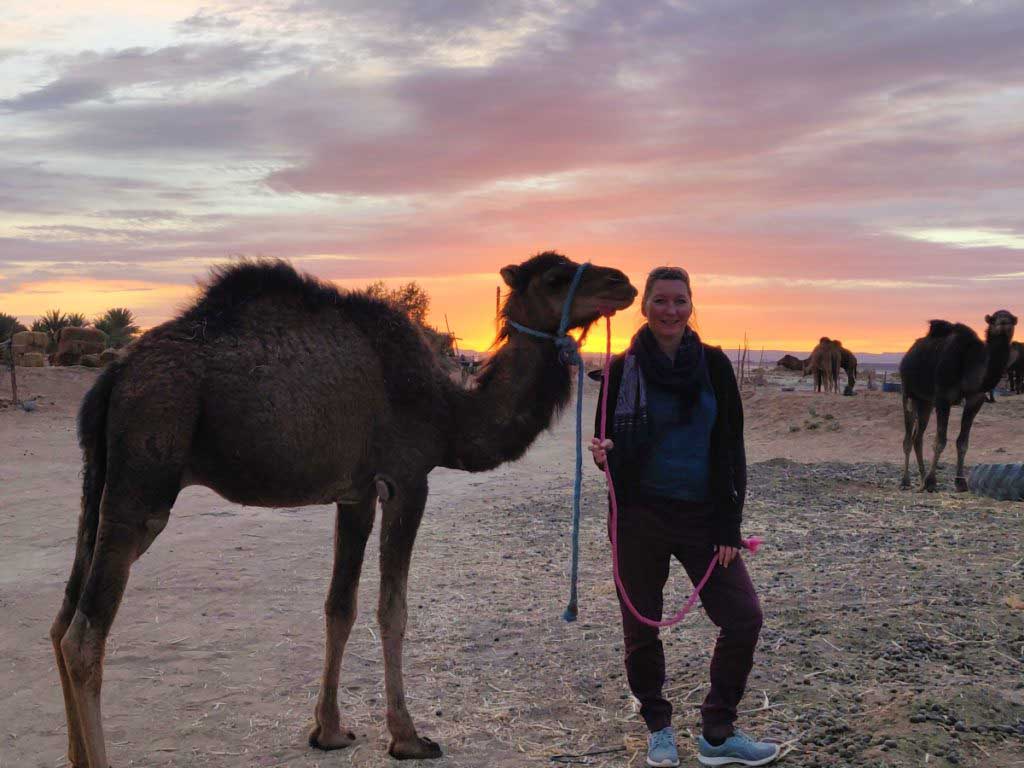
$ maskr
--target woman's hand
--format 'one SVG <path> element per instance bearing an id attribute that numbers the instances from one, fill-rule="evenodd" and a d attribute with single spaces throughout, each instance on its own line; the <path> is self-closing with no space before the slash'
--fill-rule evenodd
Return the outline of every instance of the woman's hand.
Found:
<path id="1" fill-rule="evenodd" d="M 613 449 L 615 443 L 610 439 L 606 439 L 602 441 L 598 438 L 594 437 L 587 449 L 592 452 L 594 461 L 598 468 L 603 470 L 607 459 L 607 453 Z"/>
<path id="2" fill-rule="evenodd" d="M 731 562 L 740 554 L 740 548 L 720 545 L 716 545 L 715 548 L 717 562 L 724 567 L 728 567 Z"/>

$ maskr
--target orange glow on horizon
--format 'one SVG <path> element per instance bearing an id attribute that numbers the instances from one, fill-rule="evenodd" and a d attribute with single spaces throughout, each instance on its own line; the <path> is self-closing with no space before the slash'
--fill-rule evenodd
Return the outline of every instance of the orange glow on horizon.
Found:
<path id="1" fill-rule="evenodd" d="M 745 331 L 754 361 L 763 349 L 809 352 L 822 334 L 839 339 L 854 352 L 901 352 L 925 332 L 925 319 L 907 323 L 905 317 L 864 316 L 860 306 L 829 306 L 826 297 L 817 304 L 787 305 L 791 298 L 778 299 L 779 289 L 752 292 L 709 287 L 701 290 L 697 302 L 697 328 L 705 342 L 732 349 L 742 344 Z M 16 291 L 0 293 L 0 311 L 15 315 L 26 325 L 49 309 L 83 313 L 91 319 L 111 307 L 129 307 L 144 329 L 171 318 L 196 295 L 195 285 L 149 283 L 129 280 L 61 279 L 25 284 Z M 501 284 L 498 275 L 480 274 L 445 276 L 411 276 L 385 279 L 388 288 L 415 280 L 432 299 L 427 322 L 440 330 L 450 329 L 457 336 L 459 349 L 484 352 L 490 348 L 496 336 L 495 289 Z M 637 303 L 612 317 L 612 352 L 622 351 L 643 322 Z M 605 352 L 605 321 L 599 320 L 589 331 L 583 349 L 592 355 Z M 343 289 L 359 289 L 373 281 L 366 279 L 346 279 L 331 281 Z M 925 308 L 918 315 L 921 319 L 930 316 Z"/>

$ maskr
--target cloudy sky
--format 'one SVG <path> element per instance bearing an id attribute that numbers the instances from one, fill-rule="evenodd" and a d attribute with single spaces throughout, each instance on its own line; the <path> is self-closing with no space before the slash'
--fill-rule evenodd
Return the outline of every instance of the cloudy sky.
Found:
<path id="1" fill-rule="evenodd" d="M 469 347 L 484 348 L 492 336 L 497 269 L 545 248 L 625 269 L 637 283 L 656 264 L 681 264 L 692 273 L 700 326 L 705 339 L 731 346 L 747 332 L 754 346 L 806 350 L 824 333 L 859 351 L 904 350 L 932 316 L 964 321 L 980 329 L 985 314 L 1001 307 L 1024 314 L 1024 3 L 944 0 L 824 3 L 819 0 L 593 1 L 473 0 L 64 0 L 5 0 L 0 39 L 0 309 L 28 321 L 52 307 L 92 314 L 111 306 L 130 306 L 148 327 L 169 317 L 188 299 L 210 264 L 241 255 L 276 255 L 341 286 L 417 280 L 431 292 L 434 324 L 448 322 Z M 628 338 L 640 319 L 633 311 L 617 318 L 616 335 Z"/>

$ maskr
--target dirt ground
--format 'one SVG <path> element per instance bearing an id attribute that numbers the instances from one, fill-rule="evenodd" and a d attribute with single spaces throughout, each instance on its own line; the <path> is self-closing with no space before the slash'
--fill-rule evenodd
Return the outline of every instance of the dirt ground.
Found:
<path id="1" fill-rule="evenodd" d="M 747 731 L 785 743 L 784 766 L 1024 766 L 1024 504 L 953 494 L 950 466 L 941 471 L 939 494 L 899 491 L 902 427 L 898 395 L 862 392 L 851 398 L 781 391 L 777 379 L 745 396 L 751 480 L 744 530 L 764 536 L 767 546 L 748 561 L 767 618 L 740 723 Z M 644 730 L 624 682 L 619 616 L 611 583 L 602 476 L 586 464 L 579 622 L 567 625 L 559 619 L 567 593 L 573 428 L 571 411 L 521 461 L 478 476 L 437 469 L 412 566 L 405 686 L 420 733 L 439 741 L 447 755 L 436 766 L 643 765 Z M 387 764 L 380 646 L 374 616 L 377 592 L 376 543 L 372 538 L 360 592 L 360 615 L 346 653 L 339 696 L 347 723 L 360 737 L 355 746 L 333 754 L 311 750 L 304 741 L 320 679 L 324 638 L 322 606 L 329 575 L 333 508 L 263 509 L 234 506 L 203 489 L 189 488 L 180 496 L 167 529 L 136 565 L 108 646 L 102 705 L 113 766 L 376 766 Z M 80 456 L 75 440 L 74 411 L 97 372 L 78 368 L 18 369 L 22 397 L 37 397 L 34 413 L 0 405 L 0 766 L 62 767 L 66 743 L 62 699 L 47 633 L 71 564 L 78 507 Z M 699 611 L 665 634 L 669 681 L 684 764 L 697 765 L 693 743 L 715 629 Z M 968 461 L 1024 461 L 1024 396 L 984 406 L 974 428 Z M 666 604 L 679 606 L 689 591 L 676 569 Z M 584 758 L 550 758 L 603 750 L 618 750 Z M 586 414 L 592 414 L 595 386 L 588 384 Z M 0 396 L 9 396 L 9 379 L 0 374 Z"/>

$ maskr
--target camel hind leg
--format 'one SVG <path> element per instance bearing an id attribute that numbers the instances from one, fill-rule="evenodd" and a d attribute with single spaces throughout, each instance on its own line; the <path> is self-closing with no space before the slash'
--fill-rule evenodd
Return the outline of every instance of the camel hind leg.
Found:
<path id="1" fill-rule="evenodd" d="M 322 683 L 315 709 L 315 723 L 308 737 L 310 746 L 326 750 L 342 748 L 351 745 L 356 735 L 342 727 L 337 701 L 337 694 L 343 653 L 357 613 L 357 594 L 365 547 L 373 525 L 377 495 L 371 491 L 357 504 L 337 504 L 333 573 L 325 604 L 326 648 Z"/>
<path id="2" fill-rule="evenodd" d="M 87 767 L 84 738 L 79 720 L 77 707 L 68 669 L 61 647 L 61 642 L 72 622 L 78 603 L 84 581 L 89 571 L 97 532 L 90 525 L 84 510 L 79 522 L 75 556 L 71 573 L 66 586 L 62 605 L 50 629 L 50 635 L 62 688 L 68 731 L 68 763 L 74 768 L 83 768 Z"/>
<path id="3" fill-rule="evenodd" d="M 108 764 L 102 725 L 101 696 L 104 657 L 106 640 L 120 604 L 132 564 L 149 546 L 166 525 L 178 488 L 174 475 L 163 468 L 146 473 L 137 467 L 125 468 L 108 480 L 100 506 L 98 528 L 87 576 L 81 588 L 71 621 L 59 644 L 69 686 L 85 761 L 78 768 L 107 768 Z M 126 482 L 127 477 L 136 478 Z"/>
<path id="4" fill-rule="evenodd" d="M 946 446 L 948 430 L 948 425 L 951 407 L 950 403 L 945 401 L 937 401 L 935 405 L 936 421 L 936 433 L 934 443 L 932 460 L 927 475 L 925 476 L 922 490 L 933 492 L 937 489 L 937 469 L 940 457 Z"/>
<path id="5" fill-rule="evenodd" d="M 89 768 L 104 768 L 109 765 L 106 755 L 100 706 L 100 694 L 103 678 L 103 655 L 108 637 L 123 596 L 131 565 L 153 541 L 166 524 L 171 502 L 162 509 L 131 506 L 132 514 L 125 514 L 126 507 L 112 501 L 109 487 L 108 494 L 104 495 L 97 535 L 88 577 L 83 588 L 70 626 L 60 642 L 60 651 L 66 666 L 83 746 Z"/>
<path id="6" fill-rule="evenodd" d="M 916 410 L 913 400 L 908 397 L 904 396 L 902 403 L 903 407 L 904 423 L 905 431 L 903 443 L 904 461 L 904 468 L 901 480 L 901 489 L 909 489 L 911 485 L 909 474 L 909 465 L 910 455 L 913 445 L 913 440 Z"/>
<path id="7" fill-rule="evenodd" d="M 407 620 L 407 597 L 408 576 L 412 551 L 427 496 L 427 482 L 424 476 L 397 484 L 397 492 L 383 507 L 380 554 L 381 582 L 378 611 L 384 657 L 388 728 L 392 738 L 388 753 L 396 759 L 429 759 L 442 757 L 442 751 L 436 743 L 418 735 L 406 705 L 402 668 L 403 643 Z"/>
<path id="8" fill-rule="evenodd" d="M 912 440 L 921 484 L 920 490 L 925 490 L 926 478 L 926 471 L 923 445 L 924 435 L 929 424 L 934 405 L 925 401 L 915 400 L 913 404 L 915 411 Z"/>

